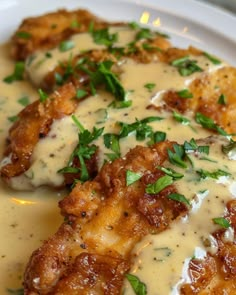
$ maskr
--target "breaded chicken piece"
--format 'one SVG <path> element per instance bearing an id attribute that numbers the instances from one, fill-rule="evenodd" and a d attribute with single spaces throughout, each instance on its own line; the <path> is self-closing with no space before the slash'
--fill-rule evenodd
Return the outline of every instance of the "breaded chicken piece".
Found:
<path id="1" fill-rule="evenodd" d="M 62 41 L 68 38 L 74 34 L 88 31 L 90 23 L 93 22 L 95 29 L 101 29 L 108 26 L 109 23 L 97 17 L 88 11 L 82 9 L 70 11 L 63 9 L 56 12 L 45 14 L 41 16 L 28 18 L 24 20 L 12 38 L 12 55 L 15 60 L 23 60 L 25 59 L 34 52 L 38 50 L 44 50 L 52 48 L 58 45 Z M 116 25 L 114 22 L 112 25 Z"/>
<path id="2" fill-rule="evenodd" d="M 147 234 L 156 234 L 166 229 L 174 220 L 187 213 L 188 209 L 186 204 L 166 198 L 169 194 L 177 192 L 174 183 L 168 186 L 158 193 L 150 194 L 146 192 L 146 187 L 164 175 L 162 171 L 157 169 L 157 166 L 162 165 L 167 158 L 167 149 L 172 149 L 173 143 L 166 141 L 150 147 L 144 147 L 138 146 L 130 151 L 124 158 L 120 158 L 111 163 L 106 163 L 93 181 L 88 181 L 83 184 L 78 183 L 69 196 L 60 201 L 60 207 L 65 220 L 55 235 L 48 240 L 37 250 L 32 255 L 26 269 L 24 279 L 25 295 L 42 294 L 65 294 L 69 295 L 76 294 L 102 294 L 111 295 L 120 294 L 122 284 L 124 277 L 131 265 L 131 252 L 135 245 Z M 127 185 L 126 180 L 127 170 L 141 174 L 141 178 L 131 185 Z"/>
<path id="3" fill-rule="evenodd" d="M 191 99 L 184 99 L 178 96 L 178 94 L 174 92 L 168 92 L 163 98 L 168 108 L 178 110 L 179 112 L 184 113 L 189 110 L 192 110 L 195 114 L 199 112 L 212 119 L 217 124 L 223 128 L 228 134 L 235 134 L 236 130 L 236 115 L 235 111 L 236 107 L 236 69 L 232 67 L 227 66 L 208 74 L 206 74 L 200 78 L 193 81 L 190 85 L 189 89 L 193 96 Z M 220 97 L 222 97 L 223 101 L 220 101 Z"/>
<path id="4" fill-rule="evenodd" d="M 39 139 L 46 136 L 54 119 L 59 119 L 67 115 L 70 115 L 78 104 L 78 100 L 75 99 L 76 93 L 75 87 L 70 83 L 63 86 L 52 94 L 44 101 L 36 101 L 29 105 L 18 114 L 19 119 L 12 126 L 9 131 L 8 144 L 5 151 L 6 163 L 1 169 L 1 176 L 7 181 L 12 177 L 16 176 L 27 170 L 30 165 L 30 159 L 33 150 Z"/>

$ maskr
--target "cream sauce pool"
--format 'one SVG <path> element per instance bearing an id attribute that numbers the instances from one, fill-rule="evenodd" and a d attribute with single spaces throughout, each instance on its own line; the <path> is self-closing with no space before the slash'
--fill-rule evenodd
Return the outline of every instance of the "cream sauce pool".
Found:
<path id="1" fill-rule="evenodd" d="M 222 155 L 219 142 L 213 146 L 210 157 L 218 163 L 198 160 L 195 164 L 207 170 L 216 169 L 223 166 L 231 172 L 232 176 L 219 182 L 207 180 L 200 182 L 193 178 L 191 173 L 178 183 L 179 191 L 187 197 L 193 206 L 190 215 L 172 225 L 170 229 L 157 236 L 147 236 L 134 250 L 134 256 L 137 255 L 131 272 L 139 277 L 147 286 L 148 295 L 155 295 L 178 294 L 178 285 L 188 280 L 184 269 L 189 259 L 194 255 L 200 257 L 204 256 L 206 250 L 213 251 L 215 249 L 205 249 L 201 237 L 211 239 L 211 233 L 217 226 L 212 223 L 212 218 L 222 216 L 224 212 L 224 204 L 229 199 L 235 197 L 235 187 L 234 178 L 236 174 L 236 166 L 233 161 Z M 131 108 L 119 109 L 108 107 L 113 100 L 110 95 L 101 91 L 80 103 L 75 115 L 86 128 L 90 131 L 94 126 L 99 127 L 105 126 L 105 133 L 118 133 L 117 122 L 134 123 L 136 118 L 141 119 L 150 116 L 161 116 L 163 120 L 150 123 L 154 130 L 166 132 L 168 140 L 175 140 L 181 143 L 192 138 L 208 137 L 209 133 L 191 121 L 191 126 L 181 124 L 175 121 L 172 114 L 158 113 L 152 109 L 147 110 L 146 106 L 152 104 L 157 106 L 161 105 L 161 96 L 165 89 L 181 90 L 188 87 L 188 83 L 200 73 L 191 76 L 190 80 L 180 76 L 175 68 L 162 64 L 157 65 L 138 65 L 128 60 L 121 66 L 123 73 L 121 77 L 121 83 L 129 93 L 128 99 L 133 101 Z M 39 246 L 43 240 L 55 232 L 62 220 L 57 206 L 58 200 L 65 195 L 64 191 L 56 191 L 43 187 L 30 192 L 11 190 L 1 183 L 0 190 L 0 202 L 1 206 L 0 225 L 1 240 L 0 249 L 0 294 L 9 294 L 7 289 L 21 288 L 23 270 L 31 252 Z M 58 186 L 63 182 L 62 176 L 58 174 L 57 170 L 65 166 L 72 151 L 76 144 L 78 131 L 71 117 L 66 117 L 59 121 L 54 121 L 51 130 L 46 138 L 39 141 L 32 156 L 32 166 L 24 175 L 29 187 L 47 184 Z M 5 139 L 11 123 L 9 119 L 20 111 L 23 107 L 19 101 L 22 97 L 28 97 L 29 101 L 34 101 L 37 97 L 37 91 L 26 82 L 15 82 L 9 85 L 1 81 L 14 70 L 14 65 L 8 56 L 9 44 L 0 47 L 0 113 L 0 150 L 2 154 Z M 128 149 L 136 145 L 135 136 L 132 134 L 121 141 L 121 154 L 126 153 Z M 207 71 L 216 70 L 205 57 L 194 58 L 202 68 Z M 127 281 L 124 286 L 124 294 L 134 294 Z M 107 151 L 105 147 L 101 153 L 101 166 L 104 160 Z M 154 83 L 155 87 L 150 90 L 143 86 L 148 83 Z M 105 111 L 106 117 L 101 120 L 101 114 Z M 97 142 L 102 147 L 101 137 Z M 34 80 L 34 75 L 32 71 L 30 79 Z M 55 157 L 50 157 L 52 151 Z M 202 217 L 199 222 L 198 214 Z M 16 187 L 20 184 L 16 180 Z M 84 40 L 89 37 L 84 35 Z"/>

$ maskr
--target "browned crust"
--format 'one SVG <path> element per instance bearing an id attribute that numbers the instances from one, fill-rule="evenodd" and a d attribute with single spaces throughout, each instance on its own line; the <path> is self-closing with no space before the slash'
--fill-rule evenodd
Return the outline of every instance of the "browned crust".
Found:
<path id="1" fill-rule="evenodd" d="M 1 176 L 7 181 L 12 177 L 20 175 L 30 167 L 30 159 L 34 148 L 40 138 L 45 137 L 48 133 L 53 120 L 62 118 L 63 116 L 70 115 L 74 110 L 79 101 L 75 99 L 76 91 L 74 86 L 70 83 L 63 86 L 49 96 L 45 102 L 41 102 L 39 100 L 29 105 L 18 114 L 19 119 L 12 125 L 9 131 L 8 142 L 4 155 L 11 158 L 11 162 L 1 168 Z"/>
<path id="2" fill-rule="evenodd" d="M 157 233 L 167 228 L 173 220 L 186 213 L 188 208 L 182 203 L 170 200 L 166 196 L 176 191 L 175 187 L 171 185 L 159 193 L 151 196 L 145 192 L 145 187 L 159 178 L 163 173 L 157 170 L 157 166 L 162 164 L 167 159 L 167 149 L 172 147 L 172 143 L 167 142 L 148 147 L 137 147 L 132 150 L 122 159 L 118 159 L 111 163 L 104 166 L 96 178 L 83 184 L 77 184 L 71 194 L 60 202 L 62 212 L 66 219 L 57 233 L 33 253 L 26 269 L 24 282 L 25 294 L 87 294 L 86 290 L 100 294 L 119 294 L 124 275 L 130 267 L 132 249 L 141 238 L 149 233 Z M 138 181 L 130 186 L 126 186 L 126 172 L 128 170 L 142 173 L 143 177 Z M 89 259 L 92 265 L 84 265 L 84 259 Z M 109 280 L 113 272 L 113 282 Z M 90 281 L 91 275 L 94 279 Z"/>
<path id="3" fill-rule="evenodd" d="M 227 212 L 224 217 L 229 221 L 231 225 L 234 230 L 234 242 L 228 241 L 224 238 L 224 234 L 226 230 L 222 229 L 215 231 L 213 235 L 217 242 L 218 251 L 213 255 L 208 253 L 206 259 L 192 259 L 189 265 L 189 277 L 191 281 L 190 283 L 186 284 L 181 287 L 181 294 L 188 295 L 196 294 L 203 295 L 224 295 L 222 294 L 232 295 L 236 293 L 236 243 L 235 239 L 236 223 L 236 201 L 232 200 L 227 203 Z"/>
<path id="4" fill-rule="evenodd" d="M 24 20 L 19 27 L 12 38 L 12 55 L 14 59 L 19 60 L 23 60 L 25 59 L 34 52 L 38 50 L 43 50 L 50 49 L 58 45 L 62 41 L 67 39 L 74 34 L 83 32 L 88 31 L 89 26 L 92 21 L 96 29 L 100 29 L 106 27 L 111 24 L 97 17 L 88 11 L 83 9 L 76 10 L 72 11 L 68 11 L 64 9 L 54 12 L 35 17 L 31 17 Z M 20 32 L 27 33 L 29 36 L 29 38 L 23 38 L 19 36 Z M 73 22 L 77 22 L 78 26 L 72 26 Z M 119 23 L 113 23 L 114 26 Z"/>

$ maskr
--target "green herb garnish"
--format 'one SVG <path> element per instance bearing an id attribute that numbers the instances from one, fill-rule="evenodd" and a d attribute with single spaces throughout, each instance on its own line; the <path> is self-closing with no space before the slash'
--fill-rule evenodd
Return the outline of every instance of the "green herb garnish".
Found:
<path id="1" fill-rule="evenodd" d="M 170 163 L 171 163 L 179 167 L 183 168 L 187 168 L 187 165 L 184 160 L 185 152 L 183 146 L 176 144 L 174 144 L 173 147 L 174 151 L 173 151 L 169 149 L 167 150 L 168 156 Z"/>
<path id="2" fill-rule="evenodd" d="M 215 57 L 206 52 L 203 52 L 203 53 L 213 64 L 217 65 L 221 64 L 221 61 Z"/>
<path id="3" fill-rule="evenodd" d="M 76 173 L 80 172 L 80 179 L 81 181 L 85 181 L 89 179 L 90 177 L 86 166 L 85 161 L 86 160 L 90 159 L 95 152 L 96 152 L 97 148 L 95 145 L 90 145 L 92 142 L 102 135 L 104 128 L 96 129 L 98 128 L 94 127 L 93 128 L 92 132 L 84 128 L 84 127 L 74 115 L 72 115 L 72 118 L 79 130 L 78 139 L 78 143 L 71 155 L 69 160 L 67 166 L 59 170 L 58 173 Z M 80 166 L 79 168 L 73 167 L 73 161 L 75 157 L 79 159 Z"/>
<path id="4" fill-rule="evenodd" d="M 230 226 L 230 224 L 228 220 L 222 217 L 217 217 L 219 218 L 214 218 L 212 219 L 214 223 L 219 225 L 224 228 L 229 228 Z"/>
<path id="5" fill-rule="evenodd" d="M 18 119 L 19 121 L 19 118 L 16 114 L 15 116 L 11 116 L 7 118 L 9 121 L 13 123 L 17 121 Z"/>
<path id="6" fill-rule="evenodd" d="M 143 86 L 150 92 L 153 90 L 156 85 L 155 83 L 147 83 Z"/>
<path id="7" fill-rule="evenodd" d="M 189 125 L 190 121 L 189 119 L 179 113 L 175 111 L 173 111 L 173 115 L 174 119 L 184 125 Z"/>
<path id="8" fill-rule="evenodd" d="M 184 175 L 175 171 L 175 170 L 171 168 L 167 168 L 159 166 L 158 165 L 158 169 L 159 169 L 167 175 L 171 176 L 174 180 L 176 180 L 181 179 Z"/>
<path id="9" fill-rule="evenodd" d="M 224 94 L 221 94 L 219 97 L 217 102 L 219 103 L 217 104 L 226 105 L 227 104 L 226 97 Z"/>
<path id="10" fill-rule="evenodd" d="M 140 173 L 134 172 L 130 170 L 127 170 L 126 173 L 126 185 L 128 186 L 132 184 L 138 180 L 142 177 L 142 174 Z"/>
<path id="11" fill-rule="evenodd" d="M 15 66 L 13 74 L 10 75 L 4 78 L 3 81 L 9 84 L 15 81 L 19 81 L 23 80 L 25 67 L 25 63 L 20 61 L 15 63 Z"/>
<path id="12" fill-rule="evenodd" d="M 197 112 L 195 118 L 196 122 L 202 125 L 204 128 L 214 130 L 218 132 L 220 134 L 225 136 L 228 135 L 224 130 L 220 127 L 210 118 L 201 113 Z"/>
<path id="13" fill-rule="evenodd" d="M 187 152 L 192 152 L 196 151 L 200 153 L 210 154 L 209 153 L 209 146 L 198 146 L 195 140 L 195 139 L 192 138 L 189 142 L 185 141 L 183 146 L 186 153 Z"/>
<path id="14" fill-rule="evenodd" d="M 171 176 L 167 175 L 160 177 L 155 183 L 149 184 L 147 186 L 145 190 L 146 193 L 151 194 L 157 194 L 165 188 L 173 183 L 173 178 Z"/>
<path id="15" fill-rule="evenodd" d="M 77 99 L 81 99 L 88 95 L 88 92 L 87 91 L 82 89 L 78 89 L 76 92 L 76 97 Z"/>
<path id="16" fill-rule="evenodd" d="M 204 71 L 197 65 L 197 61 L 193 60 L 190 60 L 188 56 L 186 56 L 175 60 L 171 62 L 171 65 L 177 68 L 181 76 L 188 76 L 194 73 L 195 72 L 200 72 Z"/>
<path id="17" fill-rule="evenodd" d="M 67 41 L 62 41 L 59 45 L 59 49 L 62 53 L 63 52 L 73 49 L 75 45 L 73 41 L 71 40 L 65 40 Z"/>
<path id="18" fill-rule="evenodd" d="M 132 288 L 136 295 L 145 295 L 147 294 L 147 290 L 146 285 L 142 282 L 140 280 L 137 276 L 131 274 L 127 274 L 125 275 L 127 279 L 132 287 Z"/>
<path id="19" fill-rule="evenodd" d="M 17 33 L 16 31 L 16 36 L 23 39 L 30 39 L 32 36 L 29 32 L 19 31 Z"/>
<path id="20" fill-rule="evenodd" d="M 47 100 L 48 96 L 49 95 L 42 90 L 43 89 L 38 89 L 39 97 L 40 95 L 39 101 L 43 103 L 44 102 Z"/>
<path id="21" fill-rule="evenodd" d="M 189 206 L 190 206 L 190 202 L 189 201 L 184 195 L 176 193 L 171 193 L 173 194 L 170 194 L 166 197 L 172 200 L 180 202 L 185 204 Z"/>
<path id="22" fill-rule="evenodd" d="M 18 103 L 25 107 L 25 106 L 29 105 L 30 102 L 28 97 L 27 96 L 23 96 L 25 97 L 20 97 L 22 98 L 18 99 Z"/>
<path id="23" fill-rule="evenodd" d="M 107 28 L 102 29 L 98 30 L 94 30 L 94 29 L 92 26 L 89 31 L 91 34 L 95 43 L 97 44 L 104 45 L 108 47 L 111 47 L 116 41 L 117 43 L 118 38 L 118 34 L 116 33 L 113 34 L 109 33 L 109 29 Z"/>
<path id="24" fill-rule="evenodd" d="M 177 92 L 177 93 L 179 97 L 187 99 L 192 98 L 193 98 L 193 94 L 187 89 L 184 89 Z"/>
<path id="25" fill-rule="evenodd" d="M 200 176 L 201 179 L 211 178 L 215 179 L 219 179 L 220 177 L 225 176 L 227 177 L 231 175 L 231 174 L 221 169 L 219 169 L 215 171 L 211 172 L 203 169 L 200 169 L 196 171 Z"/>
<path id="26" fill-rule="evenodd" d="M 105 133 L 103 137 L 104 139 L 104 144 L 107 148 L 112 150 L 115 153 L 116 157 L 116 158 L 120 156 L 120 151 L 119 136 L 117 134 L 107 133 L 106 134 Z"/>

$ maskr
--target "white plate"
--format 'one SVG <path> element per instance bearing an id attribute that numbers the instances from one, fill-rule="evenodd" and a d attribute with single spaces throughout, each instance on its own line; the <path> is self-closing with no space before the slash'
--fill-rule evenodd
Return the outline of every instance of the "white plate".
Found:
<path id="1" fill-rule="evenodd" d="M 234 51 L 236 40 L 236 17 L 212 6 L 211 6 L 191 0 L 180 0 L 176 1 L 170 0 L 126 0 L 68 0 L 64 1 L 56 0 L 42 0 L 38 1 L 22 0 L 0 0 L 0 18 L 1 22 L 0 31 L 0 41 L 6 40 L 19 24 L 24 17 L 31 15 L 37 15 L 47 11 L 51 11 L 57 8 L 67 7 L 68 9 L 82 7 L 89 8 L 95 13 L 106 18 L 113 20 L 134 20 L 138 21 L 144 11 L 148 12 L 150 16 L 148 23 L 149 26 L 153 26 L 153 21 L 160 19 L 161 23 L 160 28 L 165 31 L 171 34 L 172 38 L 174 44 L 185 47 L 191 44 L 202 48 L 218 55 L 230 62 L 236 64 Z"/>
<path id="2" fill-rule="evenodd" d="M 59 0 L 42 0 L 38 1 L 26 0 L 0 0 L 0 42 L 4 41 L 8 39 L 20 23 L 24 17 L 37 15 L 63 7 L 68 9 L 77 8 L 88 8 L 94 13 L 107 19 L 116 20 L 140 21 L 148 26 L 156 28 L 169 34 L 174 45 L 181 47 L 185 47 L 193 45 L 223 58 L 230 63 L 236 66 L 235 46 L 236 44 L 236 17 L 221 10 L 193 0 L 180 0 L 176 1 L 170 0 L 126 0 L 67 0 L 63 1 Z M 45 226 L 44 215 L 38 216 L 38 220 Z M 150 17 L 144 22 L 143 13 Z M 0 277 L 0 285 L 6 282 L 2 282 Z M 26 244 L 25 253 L 28 251 Z"/>

